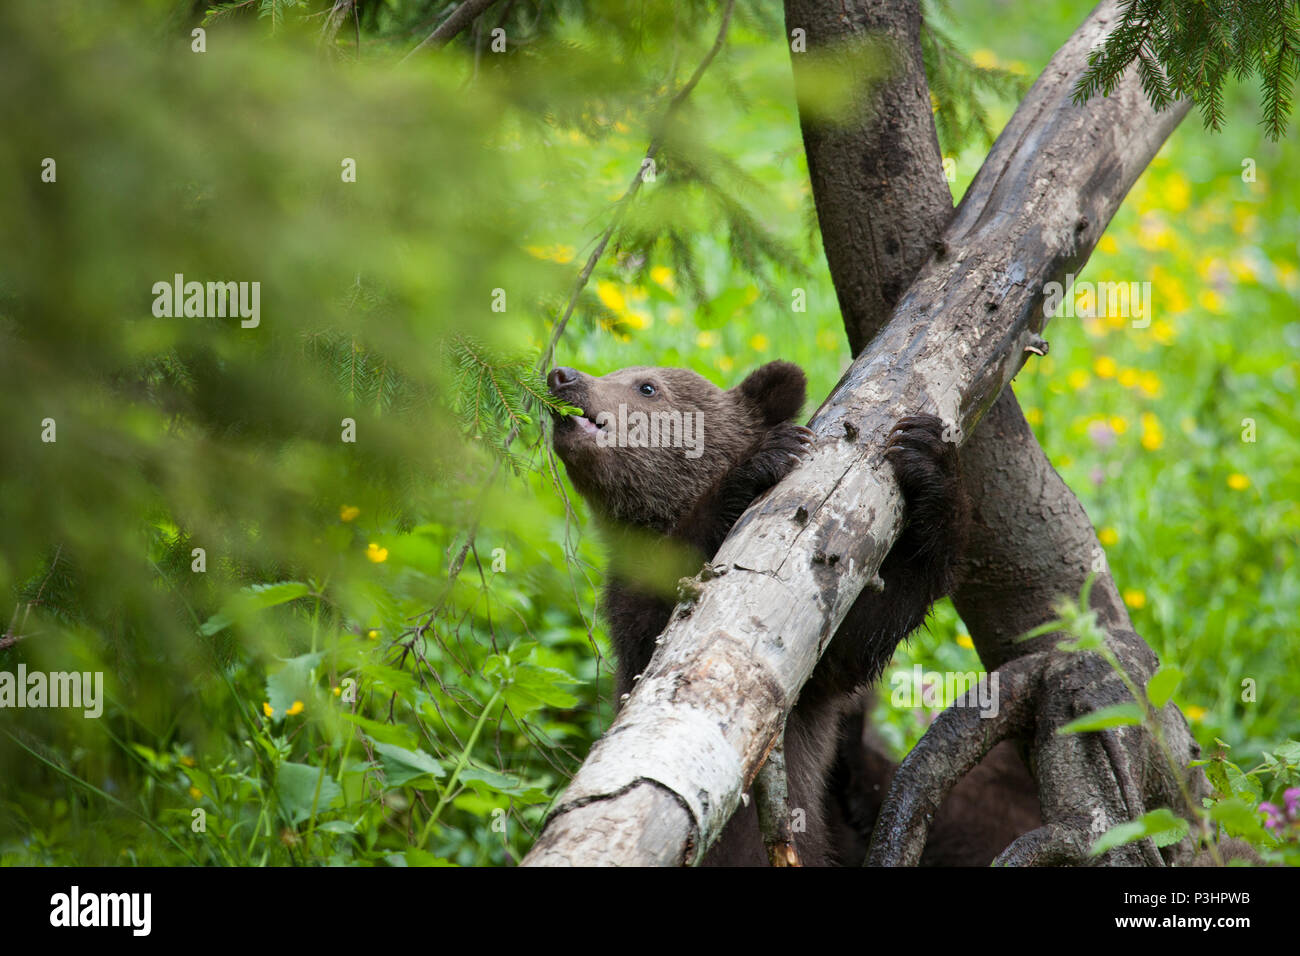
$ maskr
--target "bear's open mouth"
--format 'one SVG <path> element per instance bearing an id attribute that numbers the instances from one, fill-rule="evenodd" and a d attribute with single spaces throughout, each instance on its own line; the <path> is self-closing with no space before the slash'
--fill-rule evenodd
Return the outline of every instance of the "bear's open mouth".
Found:
<path id="1" fill-rule="evenodd" d="M 566 430 L 575 429 L 589 435 L 594 436 L 604 430 L 602 426 L 596 423 L 597 414 L 588 412 L 582 414 L 562 416 L 557 422 L 557 429 Z"/>
<path id="2" fill-rule="evenodd" d="M 595 420 L 595 416 L 589 417 L 587 413 L 583 415 L 572 416 L 575 425 L 581 430 L 593 436 L 602 431 L 602 427 Z"/>

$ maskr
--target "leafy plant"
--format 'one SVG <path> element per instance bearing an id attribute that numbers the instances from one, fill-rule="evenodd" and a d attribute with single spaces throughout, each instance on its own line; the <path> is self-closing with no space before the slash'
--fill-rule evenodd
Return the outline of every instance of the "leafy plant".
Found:
<path id="1" fill-rule="evenodd" d="M 1245 773 L 1225 758 L 1226 745 L 1210 760 L 1193 761 L 1191 767 L 1204 767 L 1216 791 L 1196 806 L 1187 787 L 1184 773 L 1165 737 L 1157 713 L 1170 702 L 1184 674 L 1176 668 L 1162 665 L 1141 687 L 1132 679 L 1108 644 L 1088 599 L 1096 576 L 1089 575 L 1077 600 L 1063 599 L 1055 606 L 1059 616 L 1021 636 L 1022 641 L 1058 632 L 1066 634 L 1056 649 L 1072 653 L 1096 653 L 1111 667 L 1132 696 L 1132 702 L 1102 708 L 1057 728 L 1060 734 L 1097 732 L 1120 726 L 1141 726 L 1151 735 L 1180 786 L 1187 814 L 1196 822 L 1209 853 L 1222 865 L 1214 840 L 1226 836 L 1247 839 L 1268 859 L 1295 865 L 1300 859 L 1300 743 L 1290 740 L 1262 756 L 1262 763 Z M 1127 843 L 1150 837 L 1158 848 L 1179 842 L 1189 833 L 1188 821 L 1166 808 L 1159 808 L 1110 828 L 1095 841 L 1090 851 L 1094 857 Z M 1266 793 L 1276 802 L 1260 802 Z"/>

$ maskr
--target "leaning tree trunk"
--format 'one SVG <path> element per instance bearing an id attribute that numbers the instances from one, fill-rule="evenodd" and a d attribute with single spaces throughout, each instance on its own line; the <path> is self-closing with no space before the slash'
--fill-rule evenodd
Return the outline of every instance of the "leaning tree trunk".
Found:
<path id="1" fill-rule="evenodd" d="M 1124 195 L 1178 120 L 1176 115 L 1153 116 L 1135 83 L 1126 84 L 1110 99 L 1075 107 L 1059 74 L 1099 32 L 1095 17 L 1065 49 L 1021 104 L 930 259 L 898 303 L 893 315 L 810 422 L 818 437 L 810 460 L 750 508 L 678 608 L 630 699 L 577 774 L 525 862 L 531 864 L 629 864 L 694 862 L 702 855 L 736 807 L 822 650 L 862 588 L 876 582 L 876 571 L 898 531 L 902 499 L 883 454 L 885 436 L 898 418 L 925 408 L 952 422 L 959 436 L 969 432 L 1019 368 L 1026 350 L 1039 345 L 1046 285 L 1081 267 Z M 961 755 L 979 750 L 963 738 Z"/>
<path id="2" fill-rule="evenodd" d="M 1033 704 L 1021 700 L 1005 731 L 1023 739 L 1045 738 L 1036 772 L 1053 844 L 1060 844 L 1063 830 L 1075 830 L 1073 848 L 1080 851 L 1100 806 L 1111 823 L 1141 814 L 1144 795 L 1132 792 L 1135 776 L 1163 777 L 1165 766 L 1138 733 L 1129 732 L 1122 745 L 1142 753 L 1136 764 L 1129 754 L 1114 767 L 1097 739 L 1074 738 L 1068 744 L 1052 739 L 1055 728 L 1086 711 L 1127 699 L 1127 691 L 1094 660 L 1055 659 L 1044 652 L 1055 638 L 1017 645 L 1014 638 L 1052 619 L 1055 599 L 1078 594 L 1089 572 L 1101 568 L 1091 602 L 1131 674 L 1148 676 L 1155 660 L 1132 628 L 1083 507 L 1051 466 L 1028 427 L 1009 387 L 968 441 L 963 452 L 964 484 L 976 511 L 968 548 L 969 560 L 954 600 L 986 666 L 991 670 L 1038 653 L 1030 676 L 1015 683 L 1031 696 L 1042 687 L 1049 668 L 1058 693 Z M 851 51 L 867 36 L 888 40 L 896 67 L 885 82 L 860 92 L 850 121 L 826 126 L 804 114 L 802 127 L 819 223 L 848 338 L 855 355 L 870 343 L 941 238 L 953 213 L 933 120 L 920 42 L 921 12 L 918 0 L 827 2 L 786 0 L 787 30 L 805 29 L 810 57 Z M 914 861 L 924 840 L 924 820 L 963 768 L 952 757 L 956 741 L 944 738 L 945 720 L 922 753 L 949 753 L 929 776 L 944 785 L 928 795 L 901 792 L 927 783 L 909 766 L 899 776 L 896 801 L 880 817 L 884 830 L 874 862 Z M 1078 142 L 1066 144 L 1074 156 L 1097 146 L 1097 133 L 1120 141 L 1155 120 L 1132 79 L 1107 102 L 1092 103 Z M 1057 101 L 1068 94 L 1090 50 L 1114 22 L 1116 3 L 1102 3 L 1059 53 L 1035 86 L 1037 94 L 1053 90 Z M 1011 852 L 1007 860 L 1060 859 L 1080 854 L 1024 852 L 1043 843 L 1046 833 L 1036 833 Z M 999 168 L 989 162 L 972 188 L 970 202 L 983 203 L 979 191 L 1003 188 Z M 1021 109 L 1003 137 L 1034 137 L 1040 118 Z M 1109 862 L 1159 862 L 1151 845 L 1112 852 Z M 1167 714 L 1184 762 L 1195 755 L 1195 745 L 1181 721 Z M 1188 110 L 1186 102 L 1158 119 L 1160 134 L 1167 135 Z M 1094 671 L 1088 693 L 1061 692 L 1078 682 L 1080 667 Z M 792 55 L 797 83 L 806 57 Z M 911 808 L 900 819 L 899 800 Z"/>

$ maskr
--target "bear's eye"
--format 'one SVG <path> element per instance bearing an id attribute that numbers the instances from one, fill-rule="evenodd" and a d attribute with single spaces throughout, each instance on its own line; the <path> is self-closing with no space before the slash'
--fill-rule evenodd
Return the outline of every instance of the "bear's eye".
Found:
<path id="1" fill-rule="evenodd" d="M 656 392 L 654 385 L 647 383 L 642 383 L 639 388 L 640 393 L 646 396 L 653 396 Z"/>

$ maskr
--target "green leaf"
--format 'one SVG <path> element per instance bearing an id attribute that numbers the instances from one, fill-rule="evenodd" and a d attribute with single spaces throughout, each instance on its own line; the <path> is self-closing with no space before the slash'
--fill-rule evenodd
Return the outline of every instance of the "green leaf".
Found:
<path id="1" fill-rule="evenodd" d="M 578 698 L 563 688 L 576 682 L 571 676 L 563 671 L 522 662 L 515 669 L 512 682 L 505 688 L 504 695 L 506 703 L 517 716 L 523 716 L 546 706 L 562 709 L 569 709 L 577 704 Z"/>
<path id="2" fill-rule="evenodd" d="M 526 783 L 519 777 L 476 767 L 468 766 L 463 768 L 459 776 L 459 781 L 468 785 L 480 794 L 487 793 L 511 796 L 521 803 L 545 803 L 550 799 L 545 790 L 538 786 Z"/>
<path id="3" fill-rule="evenodd" d="M 416 676 L 409 671 L 376 663 L 370 663 L 366 665 L 365 674 L 367 681 L 367 689 L 377 694 L 382 698 L 386 698 L 395 693 L 408 701 L 416 697 L 420 689 Z"/>
<path id="4" fill-rule="evenodd" d="M 372 740 L 412 750 L 418 749 L 418 738 L 414 730 L 407 726 L 399 724 L 390 724 L 375 720 L 356 714 L 344 711 L 342 715 L 345 719 L 361 727 Z"/>
<path id="5" fill-rule="evenodd" d="M 1189 825 L 1186 820 L 1173 814 L 1167 807 L 1148 812 L 1134 821 L 1120 824 L 1110 829 L 1097 840 L 1090 849 L 1090 856 L 1097 857 L 1117 847 L 1149 837 L 1154 841 L 1158 848 L 1176 843 L 1185 837 L 1189 831 Z"/>
<path id="6" fill-rule="evenodd" d="M 1296 765 L 1300 764 L 1300 742 L 1288 738 L 1287 742 L 1274 748 L 1273 753 L 1281 760 L 1290 765 Z"/>
<path id="7" fill-rule="evenodd" d="M 212 616 L 200 626 L 200 631 L 205 636 L 211 636 L 255 612 L 300 598 L 310 593 L 308 586 L 302 582 L 288 581 L 265 585 L 254 585 L 243 589 L 223 607 L 220 612 Z"/>
<path id="8" fill-rule="evenodd" d="M 279 671 L 267 678 L 266 685 L 266 699 L 273 709 L 276 719 L 282 718 L 290 707 L 297 701 L 306 702 L 312 698 L 315 689 L 311 679 L 311 673 L 324 657 L 324 651 L 302 655 L 286 661 Z"/>
<path id="9" fill-rule="evenodd" d="M 1171 667 L 1161 667 L 1149 680 L 1147 686 L 1147 696 L 1153 708 L 1159 710 L 1172 698 L 1173 694 L 1183 678 L 1183 674 L 1179 669 Z"/>
<path id="10" fill-rule="evenodd" d="M 1232 794 L 1231 786 L 1227 776 L 1226 767 L 1226 761 L 1212 760 L 1206 766 L 1206 775 L 1217 792 L 1226 796 Z"/>
<path id="11" fill-rule="evenodd" d="M 1262 788 L 1258 780 L 1250 774 L 1242 771 L 1234 764 L 1225 762 L 1225 769 L 1230 787 L 1230 792 L 1232 796 L 1246 798 L 1257 804 L 1263 797 Z"/>
<path id="12" fill-rule="evenodd" d="M 356 825 L 350 821 L 342 820 L 334 820 L 321 823 L 316 826 L 316 830 L 330 833 L 343 834 L 347 834 L 357 832 Z"/>
<path id="13" fill-rule="evenodd" d="M 276 780 L 281 804 L 286 811 L 292 824 L 297 824 L 311 817 L 314 800 L 317 815 L 322 814 L 341 793 L 340 787 L 323 769 L 305 764 L 286 762 L 279 769 Z M 319 782 L 319 799 L 316 793 Z"/>
<path id="14" fill-rule="evenodd" d="M 398 787 L 424 776 L 440 778 L 445 775 L 444 769 L 435 758 L 421 750 L 411 750 L 391 744 L 373 742 L 373 748 L 381 755 L 387 786 Z"/>
<path id="15" fill-rule="evenodd" d="M 1255 842 L 1261 842 L 1267 838 L 1267 834 L 1254 803 L 1238 798 L 1232 798 L 1221 801 L 1209 809 L 1210 819 L 1223 826 L 1230 836 L 1246 838 Z"/>
<path id="16" fill-rule="evenodd" d="M 1064 734 L 1086 732 L 1121 726 L 1142 724 L 1142 711 L 1136 701 L 1102 708 L 1068 723 L 1057 730 L 1057 734 Z"/>
<path id="17" fill-rule="evenodd" d="M 515 663 L 522 663 L 530 656 L 538 645 L 537 641 L 520 641 L 509 647 L 508 654 L 510 660 Z"/>
<path id="18" fill-rule="evenodd" d="M 416 848 L 410 848 L 402 854 L 394 854 L 389 857 L 389 864 L 403 866 L 454 867 L 455 863 L 427 851 Z"/>

